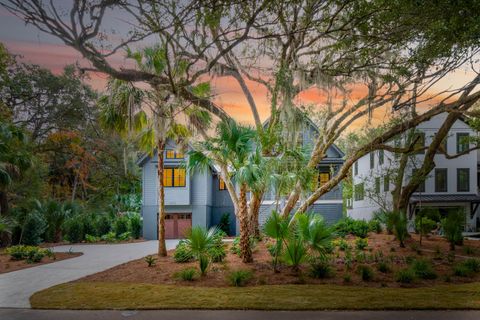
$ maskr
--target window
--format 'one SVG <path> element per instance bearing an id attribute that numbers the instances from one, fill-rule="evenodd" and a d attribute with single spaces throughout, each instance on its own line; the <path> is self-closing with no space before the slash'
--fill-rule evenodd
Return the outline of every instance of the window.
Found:
<path id="1" fill-rule="evenodd" d="M 186 176 L 185 169 L 183 168 L 165 168 L 164 171 L 164 175 L 163 179 L 164 187 L 185 187 L 186 183 Z"/>
<path id="2" fill-rule="evenodd" d="M 438 168 L 436 169 L 435 170 L 435 192 L 447 192 L 448 190 L 448 183 L 447 174 L 448 172 L 446 168 Z"/>
<path id="3" fill-rule="evenodd" d="M 364 183 L 360 183 L 356 185 L 355 184 L 354 191 L 354 197 L 355 201 L 360 201 L 364 199 Z"/>
<path id="4" fill-rule="evenodd" d="M 370 169 L 373 169 L 375 165 L 375 156 L 373 152 L 370 152 Z"/>
<path id="5" fill-rule="evenodd" d="M 218 177 L 219 181 L 219 190 L 226 190 L 226 185 L 224 181 L 221 177 Z"/>
<path id="6" fill-rule="evenodd" d="M 380 177 L 376 177 L 375 180 L 375 193 L 378 194 L 380 193 L 381 185 Z"/>
<path id="7" fill-rule="evenodd" d="M 425 179 L 422 179 L 419 184 L 416 190 L 414 191 L 419 192 L 425 192 Z M 417 173 L 417 169 L 413 169 L 412 172 L 412 178 L 415 177 L 416 173 Z"/>
<path id="8" fill-rule="evenodd" d="M 468 168 L 457 168 L 457 191 L 462 192 L 466 192 L 470 191 L 469 184 L 470 184 L 469 177 L 470 173 L 470 169 Z"/>
<path id="9" fill-rule="evenodd" d="M 166 152 L 166 158 L 169 159 L 183 159 L 184 157 L 184 156 L 183 152 L 173 150 L 169 149 L 167 149 Z"/>
<path id="10" fill-rule="evenodd" d="M 358 162 L 357 160 L 354 164 L 354 174 L 355 176 L 358 175 Z"/>
<path id="11" fill-rule="evenodd" d="M 457 149 L 457 153 L 461 153 L 467 151 L 469 148 L 469 133 L 457 133 L 456 136 Z"/>
<path id="12" fill-rule="evenodd" d="M 420 149 L 415 153 L 420 154 L 424 154 L 425 150 L 424 151 L 425 143 L 425 133 L 421 132 L 417 132 L 419 133 L 416 133 L 414 138 L 415 144 L 414 149 Z"/>
<path id="13" fill-rule="evenodd" d="M 319 183 L 320 186 L 324 185 L 326 183 L 330 180 L 330 173 L 328 172 L 320 172 L 318 179 Z"/>
<path id="14" fill-rule="evenodd" d="M 390 181 L 389 180 L 389 176 L 387 175 L 385 176 L 384 177 L 384 192 L 388 192 L 389 190 Z"/>
<path id="15" fill-rule="evenodd" d="M 380 150 L 378 151 L 379 165 L 382 165 L 384 162 L 384 150 Z"/>

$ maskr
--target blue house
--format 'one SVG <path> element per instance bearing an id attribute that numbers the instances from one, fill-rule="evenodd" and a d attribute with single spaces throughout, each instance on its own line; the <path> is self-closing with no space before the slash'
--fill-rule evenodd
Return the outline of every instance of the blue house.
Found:
<path id="1" fill-rule="evenodd" d="M 230 223 L 230 235 L 236 235 L 239 229 L 232 201 L 224 184 L 214 167 L 205 172 L 188 173 L 183 166 L 186 155 L 179 151 L 173 141 L 168 141 L 164 156 L 164 173 L 166 219 L 165 224 L 166 238 L 181 238 L 191 226 L 200 226 L 208 228 L 219 223 L 223 215 L 228 215 Z M 145 155 L 138 160 L 138 165 L 142 167 L 142 201 L 143 233 L 144 239 L 158 239 L 157 223 L 158 219 L 158 189 L 157 168 L 158 158 L 156 153 L 153 157 Z M 342 193 L 341 184 L 320 198 L 309 210 L 323 215 L 327 221 L 333 223 L 342 217 Z M 340 149 L 334 145 L 328 149 L 327 156 L 317 167 L 319 171 L 319 183 L 323 183 L 338 171 L 343 162 L 344 155 Z M 264 223 L 276 206 L 274 191 L 268 191 L 265 195 L 260 208 L 259 217 L 260 226 Z M 305 146 L 311 144 L 318 132 L 314 124 L 308 121 L 301 138 Z"/>

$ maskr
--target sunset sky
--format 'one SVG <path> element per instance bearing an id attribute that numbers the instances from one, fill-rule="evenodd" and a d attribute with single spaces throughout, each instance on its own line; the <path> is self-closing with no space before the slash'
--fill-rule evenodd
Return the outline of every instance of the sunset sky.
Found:
<path id="1" fill-rule="evenodd" d="M 61 72 L 65 65 L 77 63 L 85 65 L 86 62 L 79 53 L 63 44 L 57 39 L 38 30 L 34 27 L 25 23 L 2 8 L 0 8 L 0 41 L 5 44 L 10 53 L 20 55 L 22 61 L 37 64 L 48 69 L 57 74 Z M 212 85 L 217 102 L 232 116 L 241 122 L 252 123 L 253 118 L 244 96 L 236 82 L 229 78 L 222 78 L 213 80 Z M 266 119 L 269 115 L 269 101 L 266 90 L 259 85 L 249 82 L 249 86 L 254 95 L 262 120 Z M 437 85 L 436 90 L 443 90 L 457 87 L 471 79 L 474 73 L 464 70 L 460 70 L 443 80 Z M 299 102 L 315 105 L 321 105 L 324 99 L 318 90 L 311 89 L 301 94 Z M 90 74 L 88 82 L 98 91 L 103 91 L 105 87 L 107 76 L 103 74 Z M 373 115 L 373 125 L 378 124 L 388 119 L 390 111 L 384 108 Z M 121 54 L 114 57 L 114 64 L 119 65 L 127 63 Z M 364 124 L 365 119 L 355 125 L 352 130 Z M 111 18 L 110 24 L 115 27 L 115 18 Z"/>

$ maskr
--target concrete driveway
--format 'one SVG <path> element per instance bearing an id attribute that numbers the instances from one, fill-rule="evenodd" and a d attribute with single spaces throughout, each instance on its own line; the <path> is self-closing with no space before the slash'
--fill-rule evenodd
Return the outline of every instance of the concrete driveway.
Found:
<path id="1" fill-rule="evenodd" d="M 71 250 L 75 252 L 83 252 L 81 256 L 61 261 L 4 274 L 0 274 L 0 308 L 30 308 L 29 297 L 36 292 L 55 285 L 75 280 L 110 268 L 129 261 L 141 258 L 147 255 L 157 253 L 158 241 L 147 241 L 143 242 L 122 244 L 77 245 L 71 245 L 55 247 L 52 249 L 56 252 L 67 252 Z M 167 240 L 167 249 L 173 249 L 179 240 Z"/>

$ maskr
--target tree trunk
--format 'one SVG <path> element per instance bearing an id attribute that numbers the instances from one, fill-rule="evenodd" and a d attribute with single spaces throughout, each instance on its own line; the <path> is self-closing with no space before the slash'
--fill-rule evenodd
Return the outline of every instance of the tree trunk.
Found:
<path id="1" fill-rule="evenodd" d="M 250 225 L 250 234 L 256 238 L 260 237 L 259 223 L 258 218 L 259 220 L 259 211 L 261 203 L 262 195 L 257 193 L 252 193 L 252 197 L 250 203 L 249 211 Z"/>
<path id="2" fill-rule="evenodd" d="M 297 184 L 294 189 L 289 196 L 287 202 L 284 207 L 281 214 L 283 218 L 288 218 L 291 212 L 295 206 L 297 202 L 300 197 L 300 186 L 301 185 Z"/>
<path id="3" fill-rule="evenodd" d="M 239 202 L 238 211 L 239 211 L 237 215 L 239 219 L 240 227 L 240 245 L 242 260 L 244 263 L 248 263 L 253 262 L 253 258 L 250 243 L 250 232 L 248 214 L 247 199 L 246 195 L 247 191 L 247 186 L 243 183 L 240 188 Z"/>
<path id="4" fill-rule="evenodd" d="M 158 256 L 167 256 L 167 253 L 165 237 L 165 203 L 164 180 L 164 157 L 165 141 L 159 138 L 157 147 L 158 157 L 158 165 L 157 169 L 158 177 L 158 206 L 159 204 L 158 210 L 159 214 L 158 215 Z"/>

